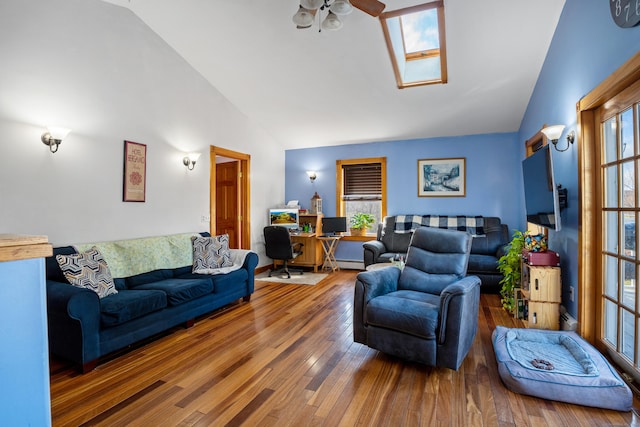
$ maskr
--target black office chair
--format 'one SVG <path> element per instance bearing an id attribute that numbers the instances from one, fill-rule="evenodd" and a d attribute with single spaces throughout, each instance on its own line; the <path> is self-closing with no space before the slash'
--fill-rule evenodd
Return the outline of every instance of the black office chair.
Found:
<path id="1" fill-rule="evenodd" d="M 303 275 L 302 269 L 288 268 L 288 261 L 293 259 L 302 254 L 301 248 L 303 244 L 299 242 L 292 243 L 288 228 L 279 226 L 268 226 L 264 228 L 264 234 L 266 249 L 266 255 L 274 260 L 280 260 L 284 263 L 282 269 L 272 270 L 268 273 L 270 278 L 273 273 L 286 273 L 288 279 L 290 276 L 290 272 L 298 272 Z"/>

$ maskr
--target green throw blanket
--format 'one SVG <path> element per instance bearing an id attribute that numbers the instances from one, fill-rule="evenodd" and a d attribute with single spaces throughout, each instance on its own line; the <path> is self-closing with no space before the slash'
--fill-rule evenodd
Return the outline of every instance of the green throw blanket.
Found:
<path id="1" fill-rule="evenodd" d="M 81 253 L 95 246 L 105 259 L 114 278 L 122 278 L 159 269 L 170 269 L 192 265 L 193 261 L 193 254 L 191 237 L 198 233 L 186 233 L 174 235 L 154 237 L 76 245 L 76 249 Z"/>

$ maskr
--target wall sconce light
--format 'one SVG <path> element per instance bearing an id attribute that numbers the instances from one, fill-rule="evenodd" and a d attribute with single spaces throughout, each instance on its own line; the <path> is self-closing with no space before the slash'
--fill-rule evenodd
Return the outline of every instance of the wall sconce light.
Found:
<path id="1" fill-rule="evenodd" d="M 317 175 L 315 171 L 306 171 L 307 174 L 311 182 L 313 183 L 317 177 Z"/>
<path id="2" fill-rule="evenodd" d="M 41 137 L 41 140 L 44 144 L 49 146 L 51 153 L 57 152 L 59 145 L 65 137 L 69 134 L 71 130 L 66 128 L 60 127 L 53 127 L 51 126 L 47 128 L 47 132 L 43 133 Z"/>
<path id="3" fill-rule="evenodd" d="M 566 135 L 567 144 L 565 148 L 563 149 L 558 148 L 557 144 L 560 137 L 565 127 L 564 125 L 555 125 L 553 126 L 546 127 L 540 131 L 550 140 L 554 147 L 557 151 L 562 152 L 567 151 L 574 142 L 575 140 L 575 131 L 571 131 Z"/>
<path id="4" fill-rule="evenodd" d="M 183 159 L 183 163 L 187 168 L 189 170 L 193 170 L 197 160 L 198 160 L 201 154 L 199 153 L 191 153 L 187 154 Z"/>

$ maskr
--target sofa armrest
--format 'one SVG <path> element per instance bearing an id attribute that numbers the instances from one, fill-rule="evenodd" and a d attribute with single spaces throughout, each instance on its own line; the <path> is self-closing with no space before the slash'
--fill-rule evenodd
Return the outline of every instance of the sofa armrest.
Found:
<path id="1" fill-rule="evenodd" d="M 91 290 L 75 287 L 70 284 L 47 280 L 46 284 L 47 290 L 47 304 L 49 339 L 49 344 L 52 352 L 83 366 L 96 360 L 100 355 L 100 301 L 98 295 Z"/>
<path id="2" fill-rule="evenodd" d="M 397 286 L 400 275 L 400 269 L 393 267 L 389 267 L 360 273 L 357 275 L 354 293 L 354 319 L 353 323 L 354 333 L 354 341 L 361 343 L 366 344 L 366 319 L 365 315 L 366 305 L 371 299 L 397 290 Z"/>
<path id="3" fill-rule="evenodd" d="M 478 316 L 481 280 L 476 276 L 468 276 L 447 286 L 441 294 L 439 327 L 438 334 L 438 365 L 457 370 L 472 344 L 476 334 L 478 325 Z"/>
<path id="4" fill-rule="evenodd" d="M 254 291 L 255 285 L 254 286 L 255 278 L 255 269 L 258 263 L 259 259 L 258 254 L 252 251 L 238 249 L 230 249 L 232 258 L 241 256 L 244 258 L 242 268 L 246 270 L 248 274 L 247 284 L 248 290 L 247 288 L 248 293 L 247 296 L 251 295 Z"/>
<path id="5" fill-rule="evenodd" d="M 383 268 L 359 273 L 356 278 L 356 283 L 361 283 L 365 292 L 363 294 L 365 303 L 376 297 L 390 293 L 397 290 L 398 282 L 400 276 L 401 270 L 389 264 L 389 268 Z"/>
<path id="6" fill-rule="evenodd" d="M 503 256 L 507 254 L 509 250 L 510 244 L 503 244 L 505 245 L 500 246 L 496 252 L 496 258 L 500 259 Z"/>
<path id="7" fill-rule="evenodd" d="M 231 260 L 234 265 L 242 264 L 242 268 L 248 269 L 252 260 L 251 254 L 257 255 L 253 251 L 244 249 L 229 249 Z"/>
<path id="8" fill-rule="evenodd" d="M 386 252 L 386 247 L 383 242 L 377 240 L 367 241 L 368 242 L 363 243 L 364 253 L 364 266 L 366 267 L 369 265 L 376 263 L 379 258 L 382 254 Z"/>

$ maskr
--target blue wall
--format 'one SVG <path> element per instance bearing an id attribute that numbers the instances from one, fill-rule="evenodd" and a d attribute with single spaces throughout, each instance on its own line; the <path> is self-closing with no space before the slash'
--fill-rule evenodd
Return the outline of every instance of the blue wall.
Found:
<path id="1" fill-rule="evenodd" d="M 610 17 L 609 2 L 601 0 L 567 0 L 542 69 L 519 131 L 518 140 L 523 142 L 534 134 L 545 124 L 563 124 L 567 127 L 559 143 L 564 142 L 565 135 L 571 130 L 576 130 L 576 103 L 637 52 L 640 47 L 640 26 L 627 29 L 618 28 Z M 550 232 L 549 241 L 550 248 L 560 253 L 561 258 L 563 289 L 563 304 L 573 316 L 577 316 L 577 297 L 573 302 L 569 301 L 569 286 L 574 286 L 579 293 L 578 273 L 578 148 L 575 144 L 568 152 L 553 152 L 554 168 L 558 182 L 568 189 L 568 209 L 561 214 L 562 228 L 560 232 Z M 522 158 L 524 156 L 524 146 L 519 144 Z"/>
<path id="2" fill-rule="evenodd" d="M 285 192 L 286 200 L 298 199 L 303 208 L 308 208 L 315 190 L 323 198 L 323 213 L 328 216 L 336 215 L 336 160 L 358 158 L 387 157 L 387 203 L 389 215 L 413 213 L 498 216 L 512 228 L 520 228 L 522 224 L 522 192 L 520 154 L 517 148 L 520 144 L 515 133 L 507 133 L 412 140 L 368 143 L 306 149 L 288 150 L 285 156 L 286 177 Z M 466 197 L 418 197 L 418 180 L 417 163 L 419 159 L 466 157 Z M 360 242 L 340 242 L 336 255 L 339 260 L 363 260 L 362 246 Z M 316 170 L 318 177 L 312 184 L 306 174 L 305 170 Z"/>

